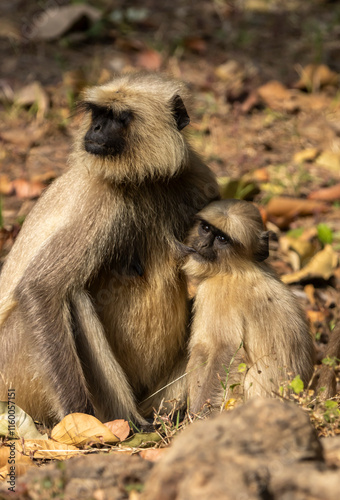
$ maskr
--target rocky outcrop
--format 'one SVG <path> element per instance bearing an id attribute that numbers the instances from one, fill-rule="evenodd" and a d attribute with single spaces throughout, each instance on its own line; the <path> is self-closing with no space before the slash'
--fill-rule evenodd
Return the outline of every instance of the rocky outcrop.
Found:
<path id="1" fill-rule="evenodd" d="M 174 439 L 174 443 L 155 466 L 138 456 L 130 456 L 117 450 L 108 454 L 90 455 L 74 458 L 62 463 L 56 463 L 36 469 L 30 469 L 26 475 L 18 478 L 15 494 L 9 494 L 4 483 L 0 487 L 0 500 L 6 499 L 47 500 L 51 498 L 71 500 L 243 500 L 338 500 L 340 496 L 340 436 L 318 440 L 310 423 L 308 414 L 292 403 L 284 403 L 277 399 L 257 399 L 235 409 L 198 422 L 188 427 Z"/>
<path id="2" fill-rule="evenodd" d="M 172 448 L 154 468 L 147 482 L 142 500 L 249 500 L 253 499 L 270 500 L 338 500 L 340 492 L 340 470 L 334 470 L 325 463 L 321 444 L 310 424 L 308 415 L 292 403 L 283 403 L 277 399 L 256 399 L 232 411 L 220 414 L 214 418 L 201 421 L 189 427 L 175 441 Z"/>

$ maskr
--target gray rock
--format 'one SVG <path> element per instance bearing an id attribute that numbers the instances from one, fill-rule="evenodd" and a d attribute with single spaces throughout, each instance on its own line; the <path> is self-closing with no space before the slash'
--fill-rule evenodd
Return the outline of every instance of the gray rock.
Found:
<path id="1" fill-rule="evenodd" d="M 14 494 L 8 492 L 5 483 L 0 488 L 0 500 L 6 499 L 19 500 L 50 500 L 51 498 L 67 500 L 91 500 L 95 499 L 106 500 L 129 500 L 131 490 L 139 491 L 147 478 L 153 464 L 137 456 L 131 456 L 117 452 L 108 454 L 90 455 L 72 458 L 65 462 L 52 464 L 38 469 L 32 468 L 23 476 L 18 478 Z"/>
<path id="2" fill-rule="evenodd" d="M 339 498 L 340 486 L 340 471 L 328 468 L 324 461 L 322 446 L 310 424 L 308 415 L 292 403 L 283 403 L 277 399 L 255 399 L 231 412 L 225 412 L 213 418 L 198 422 L 185 430 L 175 441 L 171 449 L 155 467 L 151 473 L 142 496 L 142 500 L 249 500 L 253 499 L 270 500 L 334 500 Z"/>

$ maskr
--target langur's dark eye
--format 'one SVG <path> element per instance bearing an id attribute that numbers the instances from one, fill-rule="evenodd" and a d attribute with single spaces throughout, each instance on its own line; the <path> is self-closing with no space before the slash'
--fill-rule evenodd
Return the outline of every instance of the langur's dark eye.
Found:
<path id="1" fill-rule="evenodd" d="M 225 244 L 229 242 L 230 240 L 227 236 L 222 234 L 218 234 L 216 237 L 216 241 L 217 239 L 220 243 Z"/>
<path id="2" fill-rule="evenodd" d="M 201 227 L 204 232 L 206 233 L 210 232 L 210 227 L 209 225 L 205 223 L 201 223 Z"/>

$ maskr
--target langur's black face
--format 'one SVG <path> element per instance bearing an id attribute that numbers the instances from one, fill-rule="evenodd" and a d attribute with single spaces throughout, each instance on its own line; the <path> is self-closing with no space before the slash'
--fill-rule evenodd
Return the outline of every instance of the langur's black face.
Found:
<path id="1" fill-rule="evenodd" d="M 115 112 L 111 109 L 95 105 L 91 103 L 86 104 L 88 110 L 91 111 L 92 119 L 90 127 L 85 136 L 84 142 L 85 150 L 89 153 L 100 156 L 114 156 L 122 154 L 125 150 L 128 128 L 133 118 L 131 111 Z"/>
<path id="2" fill-rule="evenodd" d="M 231 247 L 238 244 L 234 241 L 227 234 L 205 220 L 203 219 L 199 219 L 196 225 L 193 233 L 189 239 L 187 247 L 183 246 L 182 250 L 182 254 L 192 254 L 193 258 L 200 260 L 205 260 L 211 262 L 215 262 L 221 254 L 224 254 L 227 250 L 233 248 Z"/>
<path id="3" fill-rule="evenodd" d="M 128 138 L 131 136 L 129 128 L 133 126 L 136 128 L 141 127 L 141 121 L 138 115 L 134 116 L 134 112 L 127 106 L 125 110 L 117 110 L 113 107 L 98 105 L 91 102 L 84 101 L 80 106 L 80 108 L 91 114 L 91 124 L 85 135 L 84 142 L 84 147 L 87 152 L 91 154 L 104 157 L 109 156 L 113 157 L 118 155 L 122 155 L 127 149 Z M 175 95 L 168 103 L 171 113 L 174 119 L 173 123 L 179 131 L 189 124 L 190 120 L 183 102 L 179 95 Z M 159 117 L 159 115 L 155 119 L 156 123 Z M 134 121 L 139 123 L 137 127 Z M 148 137 L 151 142 L 152 138 Z"/>
<path id="4" fill-rule="evenodd" d="M 216 208 L 225 206 L 232 203 L 237 207 L 250 210 L 250 215 L 253 215 L 255 208 L 243 202 L 243 204 L 237 200 L 223 200 L 225 201 L 214 202 L 200 212 L 197 217 L 197 221 L 190 233 L 186 241 L 186 245 L 180 244 L 178 245 L 179 252 L 182 257 L 189 255 L 196 261 L 213 263 L 218 262 L 223 262 L 227 263 L 236 258 L 261 262 L 267 258 L 269 254 L 269 231 L 263 231 L 263 223 L 258 212 L 258 220 L 254 220 L 248 215 L 235 217 L 231 209 L 229 215 L 216 214 Z M 209 216 L 215 221 L 219 222 L 218 226 L 213 225 Z M 221 229 L 217 226 L 224 227 Z"/>

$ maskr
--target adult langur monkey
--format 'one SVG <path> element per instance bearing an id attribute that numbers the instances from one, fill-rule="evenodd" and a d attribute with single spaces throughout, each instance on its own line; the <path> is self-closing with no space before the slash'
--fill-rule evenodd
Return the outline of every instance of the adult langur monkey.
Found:
<path id="1" fill-rule="evenodd" d="M 85 114 L 69 160 L 70 169 L 47 189 L 27 218 L 3 268 L 0 283 L 0 399 L 6 400 L 8 389 L 15 389 L 16 403 L 36 419 L 52 424 L 72 412 L 92 413 L 104 420 L 122 417 L 141 422 L 161 400 L 183 396 L 184 380 L 150 397 L 158 389 L 185 373 L 188 312 L 185 278 L 178 266 L 176 240 L 183 240 L 193 221 L 195 213 L 217 196 L 218 191 L 214 176 L 189 145 L 182 130 L 190 121 L 183 101 L 187 92 L 179 82 L 154 74 L 127 74 L 85 92 L 81 106 Z"/>
<path id="2" fill-rule="evenodd" d="M 194 307 L 194 317 L 189 348 L 188 378 L 190 410 L 197 413 L 208 400 L 212 406 L 221 406 L 224 397 L 235 397 L 230 387 L 236 384 L 235 393 L 247 399 L 253 396 L 272 396 L 278 394 L 280 383 L 299 374 L 304 383 L 308 383 L 313 373 L 314 357 L 314 346 L 304 315 L 292 293 L 276 276 L 271 268 L 264 261 L 268 256 L 268 232 L 264 231 L 263 223 L 258 209 L 251 203 L 238 200 L 226 200 L 211 203 L 198 214 L 197 221 L 187 239 L 187 246 L 179 244 L 183 254 L 187 255 L 183 268 L 190 279 L 196 281 L 197 288 Z M 248 367 L 243 374 L 238 372 L 238 366 L 243 361 Z"/>

